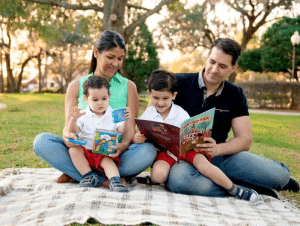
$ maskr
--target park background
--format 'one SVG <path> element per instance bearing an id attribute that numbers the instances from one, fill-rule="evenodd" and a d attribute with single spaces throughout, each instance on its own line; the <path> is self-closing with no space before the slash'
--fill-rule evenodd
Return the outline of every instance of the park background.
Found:
<path id="1" fill-rule="evenodd" d="M 291 38 L 295 31 L 300 32 L 300 2 L 296 0 L 251 0 L 247 1 L 231 0 L 127 0 L 104 1 L 98 0 L 66 0 L 62 1 L 48 0 L 0 0 L 0 103 L 5 104 L 6 108 L 0 110 L 0 169 L 15 167 L 27 167 L 40 168 L 49 166 L 37 157 L 32 150 L 32 141 L 36 135 L 42 132 L 50 132 L 61 135 L 64 122 L 64 92 L 71 81 L 88 73 L 92 47 L 103 30 L 108 29 L 116 30 L 126 39 L 128 52 L 121 72 L 137 84 L 142 112 L 147 102 L 145 98 L 146 81 L 152 70 L 159 68 L 175 72 L 198 72 L 204 66 L 209 47 L 214 40 L 220 37 L 229 37 L 238 41 L 242 47 L 242 52 L 237 73 L 229 76 L 228 80 L 243 87 L 250 107 L 296 113 L 300 111 L 300 85 L 297 71 L 300 60 L 300 49 L 297 44 L 293 46 Z M 300 119 L 299 115 L 260 114 L 250 113 L 253 135 L 252 152 L 283 162 L 290 168 L 292 176 L 300 181 L 300 144 L 299 137 Z M 300 195 L 292 192 L 280 192 L 283 196 L 291 201 L 296 200 L 299 209 Z"/>

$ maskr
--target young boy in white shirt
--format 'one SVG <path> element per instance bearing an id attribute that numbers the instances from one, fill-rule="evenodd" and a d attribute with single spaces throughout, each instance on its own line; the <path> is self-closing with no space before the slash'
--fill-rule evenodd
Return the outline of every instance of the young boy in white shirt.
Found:
<path id="1" fill-rule="evenodd" d="M 190 118 L 189 114 L 181 107 L 173 103 L 173 101 L 177 94 L 177 81 L 175 75 L 163 70 L 154 70 L 151 75 L 148 82 L 148 88 L 147 92 L 150 98 L 151 105 L 146 110 L 140 117 L 140 119 L 148 120 L 167 123 L 175 126 L 180 127 L 183 121 Z M 242 186 L 236 185 L 217 167 L 209 162 L 210 157 L 194 150 L 190 150 L 182 156 L 182 160 L 188 162 L 194 166 L 199 172 L 227 190 L 234 197 L 252 202 L 256 202 L 259 197 L 256 191 Z M 163 183 L 167 181 L 170 169 L 176 161 L 164 152 L 159 152 L 150 172 L 150 182 L 146 177 L 146 182 L 157 184 Z M 132 140 L 136 143 L 145 143 L 146 137 L 138 131 Z"/>
<path id="2" fill-rule="evenodd" d="M 82 112 L 80 108 L 76 107 L 74 108 L 68 124 L 70 134 L 70 138 L 74 139 L 78 136 L 80 140 L 86 141 L 86 145 L 72 147 L 68 150 L 74 165 L 83 176 L 83 178 L 80 182 L 80 186 L 87 187 L 96 187 L 100 186 L 98 176 L 95 170 L 104 171 L 110 182 L 110 190 L 120 192 L 128 192 L 126 186 L 122 181 L 117 167 L 120 165 L 120 160 L 117 153 L 108 155 L 104 155 L 92 152 L 95 130 L 98 129 L 102 129 L 111 130 L 123 134 L 127 125 L 127 121 L 117 123 L 113 123 L 112 113 L 112 109 L 109 105 L 110 94 L 109 91 L 109 84 L 107 80 L 99 76 L 92 76 L 83 84 L 84 94 L 84 99 L 88 106 L 86 110 Z M 129 108 L 126 108 L 126 113 L 125 118 L 130 118 L 130 112 Z"/>

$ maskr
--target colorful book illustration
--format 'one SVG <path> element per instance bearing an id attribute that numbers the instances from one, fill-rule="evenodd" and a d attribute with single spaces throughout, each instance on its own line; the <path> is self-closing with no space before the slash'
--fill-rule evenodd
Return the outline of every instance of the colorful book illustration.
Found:
<path id="1" fill-rule="evenodd" d="M 196 146 L 196 144 L 203 143 L 204 137 L 210 137 L 212 129 L 214 120 L 215 108 L 213 108 L 200 114 L 190 118 L 186 120 L 182 123 L 180 128 L 175 126 L 164 123 L 151 121 L 147 120 L 135 119 L 138 128 L 142 134 L 144 134 L 147 139 L 146 141 L 154 144 L 160 151 L 164 151 L 173 158 L 178 161 L 182 155 L 190 150 L 193 150 Z"/>
<path id="2" fill-rule="evenodd" d="M 115 149 L 112 149 L 111 146 L 115 146 L 116 145 L 117 137 L 117 133 L 114 131 L 107 130 L 101 129 L 97 129 L 95 132 L 94 138 L 94 142 L 93 153 L 95 153 L 107 155 L 115 153 Z"/>
<path id="3" fill-rule="evenodd" d="M 128 119 L 129 118 L 124 118 L 125 114 L 126 114 L 125 112 L 125 108 L 123 108 L 119 109 L 113 110 L 112 115 L 113 119 L 113 123 L 117 123 L 123 121 L 127 121 Z"/>

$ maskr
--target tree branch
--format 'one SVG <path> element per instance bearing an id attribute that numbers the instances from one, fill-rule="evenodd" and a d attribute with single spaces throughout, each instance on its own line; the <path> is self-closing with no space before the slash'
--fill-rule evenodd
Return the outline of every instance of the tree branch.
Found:
<path id="1" fill-rule="evenodd" d="M 152 15 L 159 12 L 163 6 L 169 3 L 174 2 L 179 0 L 163 0 L 155 7 L 156 8 L 150 9 L 144 14 L 131 24 L 126 28 L 125 29 L 124 34 L 125 38 L 124 36 L 126 43 L 128 40 L 128 39 L 137 27 L 144 23 L 147 18 Z"/>
<path id="2" fill-rule="evenodd" d="M 135 4 L 126 3 L 126 6 L 130 8 L 131 6 L 131 8 L 140 9 L 147 11 L 151 10 L 149 9 L 141 6 L 133 5 Z"/>
<path id="3" fill-rule="evenodd" d="M 97 12 L 103 12 L 103 7 L 99 7 L 99 6 L 95 4 L 91 5 L 73 4 L 64 3 L 60 1 L 56 0 L 24 0 L 24 1 L 36 3 L 45 4 L 49 4 L 53 6 L 57 6 L 62 7 L 67 9 L 76 10 L 93 10 Z"/>

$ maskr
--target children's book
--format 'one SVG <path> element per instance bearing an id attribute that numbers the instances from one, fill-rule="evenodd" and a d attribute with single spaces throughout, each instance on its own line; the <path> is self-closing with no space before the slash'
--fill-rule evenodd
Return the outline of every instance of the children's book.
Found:
<path id="1" fill-rule="evenodd" d="M 164 123 L 151 121 L 147 120 L 135 119 L 135 121 L 140 132 L 147 138 L 146 142 L 153 143 L 160 151 L 164 151 L 173 158 L 178 161 L 182 155 L 190 150 L 193 150 L 196 146 L 196 144 L 203 143 L 204 137 L 210 137 L 213 125 L 214 120 L 215 108 L 213 108 L 200 114 L 190 118 L 186 120 L 182 123 L 180 128 L 175 126 Z"/>
<path id="2" fill-rule="evenodd" d="M 107 155 L 115 153 L 115 149 L 112 149 L 111 146 L 115 146 L 116 145 L 117 137 L 117 133 L 114 131 L 107 130 L 101 129 L 97 129 L 95 132 L 94 139 L 93 145 L 94 143 L 94 145 L 92 149 L 93 151 L 91 152 L 95 153 Z"/>
<path id="3" fill-rule="evenodd" d="M 128 119 L 129 118 L 124 118 L 125 114 L 126 114 L 125 112 L 125 108 L 123 108 L 119 109 L 113 110 L 112 115 L 114 124 L 115 123 L 117 123 L 123 121 L 127 121 Z"/>

